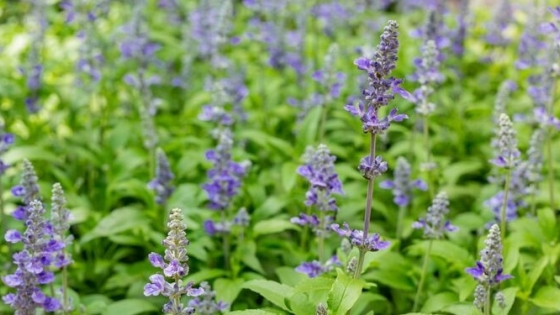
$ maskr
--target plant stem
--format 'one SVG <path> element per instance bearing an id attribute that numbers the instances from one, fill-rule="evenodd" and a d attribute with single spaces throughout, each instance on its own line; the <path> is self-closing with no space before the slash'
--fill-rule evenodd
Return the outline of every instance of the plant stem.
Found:
<path id="1" fill-rule="evenodd" d="M 547 139 L 547 143 L 548 167 L 549 189 L 550 206 L 554 211 L 556 208 L 554 192 L 555 191 L 554 186 L 554 163 L 553 159 L 554 159 L 552 151 L 552 143 L 553 133 L 549 133 Z M 554 103 L 555 99 L 556 89 L 558 85 L 556 79 L 554 79 L 553 85 L 551 89 L 551 93 L 549 107 L 548 109 L 549 115 L 554 116 Z"/>
<path id="2" fill-rule="evenodd" d="M 399 209 L 397 221 L 396 234 L 397 241 L 401 239 L 402 229 L 402 222 L 405 216 L 406 210 L 407 210 L 405 206 L 400 206 Z"/>
<path id="3" fill-rule="evenodd" d="M 7 230 L 7 221 L 6 223 L 7 216 L 5 215 L 4 208 L 3 191 L 2 178 L 2 174 L 0 174 L 0 219 L 1 223 L 0 228 L 1 228 L 0 232 L 2 236 L 4 236 Z M 7 242 L 9 255 L 7 256 L 11 257 L 12 255 L 12 248 L 11 243 Z"/>
<path id="4" fill-rule="evenodd" d="M 500 217 L 500 221 L 501 237 L 503 241 L 505 239 L 506 231 L 506 212 L 508 201 L 509 187 L 510 185 L 511 171 L 512 170 L 508 169 L 506 175 L 504 186 L 504 198 L 502 204 L 501 212 Z"/>
<path id="5" fill-rule="evenodd" d="M 367 197 L 364 218 L 364 223 L 362 240 L 364 245 L 368 236 L 370 223 L 372 203 L 374 190 L 374 179 L 373 177 L 368 180 Z M 369 155 L 370 161 L 373 165 L 375 157 L 376 143 L 376 134 L 371 133 L 370 149 L 370 153 Z M 360 253 L 358 263 L 357 273 L 355 274 L 355 278 L 359 280 L 361 273 L 361 268 L 363 265 L 363 260 L 365 256 L 364 250 L 361 250 Z"/>
<path id="6" fill-rule="evenodd" d="M 360 279 L 363 267 L 363 264 L 365 256 L 366 251 L 364 249 L 360 249 L 358 263 L 355 271 L 354 272 L 354 279 Z"/>
<path id="7" fill-rule="evenodd" d="M 225 270 L 229 270 L 229 253 L 230 247 L 229 249 L 228 235 L 225 234 L 227 233 L 222 233 L 223 252 L 224 258 L 224 268 Z M 222 211 L 222 222 L 226 222 L 226 215 L 225 211 L 226 210 Z"/>
<path id="8" fill-rule="evenodd" d="M 490 286 L 487 286 L 486 299 L 486 301 L 484 309 L 484 314 L 487 315 L 491 315 L 491 290 Z"/>
<path id="9" fill-rule="evenodd" d="M 424 115 L 423 132 L 425 149 L 426 151 L 426 180 L 431 199 L 435 198 L 434 197 L 434 192 L 435 190 L 431 181 L 431 173 L 432 169 L 431 162 L 431 152 L 430 148 L 429 129 L 429 125 L 428 115 Z"/>
<path id="10" fill-rule="evenodd" d="M 321 108 L 322 113 L 321 114 L 321 118 L 319 127 L 318 140 L 318 141 L 320 145 L 323 141 L 324 137 L 326 120 L 327 116 L 327 107 L 325 103 Z"/>
<path id="11" fill-rule="evenodd" d="M 432 238 L 431 240 L 430 238 L 424 257 L 423 263 L 422 272 L 420 280 L 416 294 L 414 302 L 413 311 L 414 312 L 417 310 L 420 297 L 423 290 L 423 288 L 427 272 L 429 258 L 433 242 Z"/>
<path id="12" fill-rule="evenodd" d="M 62 299 L 63 297 L 62 305 L 62 310 L 63 314 L 67 314 L 68 308 L 67 302 L 68 300 L 67 295 L 68 281 L 68 277 L 67 266 L 64 266 L 62 272 Z"/>

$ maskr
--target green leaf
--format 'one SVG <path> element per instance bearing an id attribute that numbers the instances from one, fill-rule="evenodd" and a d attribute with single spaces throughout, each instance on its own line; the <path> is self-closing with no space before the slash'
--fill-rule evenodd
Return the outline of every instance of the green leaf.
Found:
<path id="1" fill-rule="evenodd" d="M 479 315 L 480 313 L 476 307 L 472 303 L 464 303 L 456 304 L 445 307 L 442 311 L 456 315 Z"/>
<path id="2" fill-rule="evenodd" d="M 251 268 L 263 274 L 265 273 L 256 255 L 256 242 L 249 240 L 245 240 L 240 246 L 242 261 L 244 263 Z"/>
<path id="3" fill-rule="evenodd" d="M 518 288 L 513 287 L 515 288 L 508 288 L 501 291 L 503 294 L 505 298 L 505 303 L 506 307 L 503 309 L 497 304 L 499 303 L 494 303 L 492 306 L 492 314 L 509 314 L 512 307 L 513 306 Z"/>
<path id="4" fill-rule="evenodd" d="M 333 315 L 345 315 L 347 311 L 349 311 L 361 295 L 364 284 L 362 280 L 352 278 L 340 269 L 337 269 L 338 275 L 330 290 L 327 302 L 328 307 L 333 313 Z"/>
<path id="5" fill-rule="evenodd" d="M 24 159 L 27 159 L 31 161 L 38 160 L 44 160 L 54 162 L 60 161 L 59 157 L 52 153 L 40 147 L 36 146 L 18 146 L 9 149 L 3 156 L 3 161 L 9 164 L 13 164 Z"/>
<path id="6" fill-rule="evenodd" d="M 297 229 L 296 225 L 288 221 L 280 219 L 272 219 L 268 220 L 257 222 L 253 228 L 253 232 L 255 237 L 261 235 L 278 233 L 290 229 Z"/>
<path id="7" fill-rule="evenodd" d="M 555 240 L 556 234 L 556 217 L 553 210 L 548 208 L 538 210 L 538 219 L 539 225 L 546 240 L 551 241 Z"/>
<path id="8" fill-rule="evenodd" d="M 287 299 L 293 294 L 293 288 L 273 281 L 267 280 L 252 280 L 242 285 L 242 288 L 248 289 L 255 292 L 259 294 L 272 303 L 281 308 L 287 311 L 291 310 L 286 306 L 285 301 Z"/>
<path id="9" fill-rule="evenodd" d="M 286 205 L 286 200 L 275 196 L 271 196 L 264 201 L 261 206 L 256 209 L 253 215 L 256 221 L 260 222 L 260 220 L 271 217 L 281 211 Z"/>
<path id="10" fill-rule="evenodd" d="M 308 279 L 307 276 L 294 270 L 294 268 L 292 267 L 282 266 L 284 267 L 280 267 L 276 268 L 275 272 L 279 279 L 281 283 L 289 285 L 293 287 L 295 286 L 306 279 Z"/>
<path id="11" fill-rule="evenodd" d="M 544 308 L 553 309 L 560 312 L 560 289 L 556 287 L 549 286 L 545 286 L 540 288 L 537 292 L 534 297 L 529 300 L 537 306 Z"/>
<path id="12" fill-rule="evenodd" d="M 423 306 L 421 310 L 422 312 L 426 312 L 428 313 L 438 311 L 449 305 L 458 302 L 458 299 L 456 294 L 449 292 L 443 292 L 431 296 L 425 301 Z"/>
<path id="13" fill-rule="evenodd" d="M 225 313 L 228 315 L 278 315 L 278 313 L 275 313 L 262 310 L 253 309 L 249 310 L 236 311 Z"/>
<path id="14" fill-rule="evenodd" d="M 532 291 L 534 286 L 539 279 L 542 274 L 544 270 L 549 264 L 549 262 L 548 257 L 544 256 L 546 257 L 541 257 L 530 269 L 530 271 L 527 278 L 526 284 L 524 284 L 523 290 L 526 292 L 530 292 Z"/>
<path id="15" fill-rule="evenodd" d="M 195 273 L 189 274 L 185 281 L 190 282 L 199 283 L 203 281 L 223 276 L 227 273 L 222 269 L 204 269 L 200 271 Z"/>
<path id="16" fill-rule="evenodd" d="M 285 191 L 290 192 L 294 187 L 296 183 L 297 176 L 297 172 L 296 171 L 298 167 L 298 164 L 291 162 L 287 162 L 282 165 L 281 175 L 282 181 L 282 186 Z"/>
<path id="17" fill-rule="evenodd" d="M 232 279 L 220 278 L 215 281 L 213 285 L 213 289 L 215 290 L 216 294 L 217 300 L 221 300 L 229 304 L 232 304 L 239 294 L 242 288 L 242 284 L 244 283 L 244 279 Z"/>
<path id="18" fill-rule="evenodd" d="M 114 302 L 108 305 L 103 314 L 106 315 L 111 315 L 115 314 L 124 315 L 129 315 L 140 314 L 140 313 L 157 311 L 159 309 L 151 303 L 143 299 L 126 299 L 120 301 Z"/>
<path id="19" fill-rule="evenodd" d="M 96 238 L 102 237 L 106 237 L 118 234 L 142 226 L 148 227 L 150 222 L 145 213 L 138 209 L 133 207 L 125 207 L 113 210 L 110 214 L 105 217 L 96 225 L 94 229 L 84 235 L 81 240 L 81 243 L 84 244 Z"/>

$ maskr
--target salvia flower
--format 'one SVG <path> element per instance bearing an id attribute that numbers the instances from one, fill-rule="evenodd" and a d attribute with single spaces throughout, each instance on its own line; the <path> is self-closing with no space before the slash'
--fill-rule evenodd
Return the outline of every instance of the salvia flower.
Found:
<path id="1" fill-rule="evenodd" d="M 510 99 L 511 95 L 517 88 L 517 86 L 515 82 L 511 80 L 504 80 L 501 84 L 498 90 L 494 104 L 493 118 L 493 122 L 495 125 L 499 125 L 500 119 L 501 114 L 507 113 L 507 105 Z M 495 134 L 499 137 L 499 132 Z"/>
<path id="2" fill-rule="evenodd" d="M 536 67 L 542 64 L 544 60 L 543 60 L 541 52 L 546 48 L 546 43 L 543 41 L 539 26 L 543 18 L 540 13 L 540 9 L 535 6 L 533 6 L 532 10 L 519 41 L 518 50 L 518 58 L 515 63 L 517 69 L 526 69 L 532 67 Z"/>
<path id="3" fill-rule="evenodd" d="M 418 189 L 423 191 L 427 190 L 427 185 L 424 181 L 419 179 L 413 180 L 411 178 L 411 167 L 408 161 L 403 157 L 399 157 L 397 160 L 397 165 L 395 171 L 393 180 L 386 180 L 380 183 L 380 187 L 386 189 L 392 189 L 394 198 L 393 201 L 400 207 L 405 207 L 409 205 L 412 198 L 412 189 Z"/>
<path id="4" fill-rule="evenodd" d="M 54 275 L 49 269 L 52 263 L 54 254 L 65 246 L 63 243 L 52 238 L 53 230 L 49 223 L 45 219 L 45 210 L 41 202 L 37 200 L 31 201 L 26 222 L 26 231 L 22 234 L 15 230 L 9 230 L 5 236 L 6 241 L 10 243 L 23 243 L 23 250 L 13 255 L 13 261 L 17 267 L 15 273 L 3 277 L 2 280 L 8 287 L 16 289 L 16 293 L 10 293 L 2 297 L 3 301 L 15 310 L 15 314 L 35 314 L 36 310 L 41 308 L 48 312 L 52 312 L 60 309 L 60 303 L 57 299 L 48 296 L 43 293 L 40 287 L 43 284 L 48 284 L 54 281 Z"/>
<path id="5" fill-rule="evenodd" d="M 503 273 L 503 268 L 502 245 L 500 233 L 500 229 L 496 223 L 490 229 L 487 239 L 485 241 L 485 246 L 481 253 L 481 259 L 477 262 L 475 267 L 467 268 L 466 272 L 475 278 L 478 282 L 478 286 L 475 293 L 475 305 L 481 310 L 485 304 L 491 289 L 498 286 L 503 281 L 512 278 L 512 276 Z"/>
<path id="6" fill-rule="evenodd" d="M 44 69 L 41 58 L 42 51 L 45 43 L 45 34 L 48 26 L 46 5 L 43 0 L 33 0 L 28 2 L 30 3 L 32 12 L 28 15 L 30 24 L 31 45 L 26 65 L 19 69 L 26 78 L 26 86 L 29 93 L 25 100 L 25 104 L 28 112 L 35 113 L 39 111 L 39 96 L 42 86 L 42 78 Z"/>
<path id="7" fill-rule="evenodd" d="M 316 260 L 309 262 L 305 262 L 296 267 L 296 271 L 307 275 L 309 278 L 313 278 L 328 272 L 332 270 L 337 266 L 341 266 L 341 263 L 336 255 L 327 260 L 325 263 L 321 263 L 320 261 Z"/>
<path id="8" fill-rule="evenodd" d="M 182 212 L 178 207 L 171 210 L 167 226 L 169 230 L 167 237 L 162 241 L 165 248 L 165 254 L 163 257 L 159 254 L 153 252 L 149 254 L 149 261 L 153 266 L 162 270 L 162 273 L 157 273 L 149 277 L 150 283 L 146 284 L 144 288 L 144 296 L 156 296 L 161 295 L 169 298 L 171 300 L 163 306 L 163 313 L 178 315 L 194 314 L 195 310 L 191 307 L 184 304 L 181 300 L 183 296 L 198 296 L 204 293 L 204 290 L 200 288 L 193 288 L 193 282 L 184 283 L 182 279 L 187 275 L 189 271 L 187 251 L 187 246 L 189 242 L 186 236 L 186 227 Z M 170 283 L 165 279 L 170 278 Z"/>
<path id="9" fill-rule="evenodd" d="M 313 206 L 322 211 L 336 211 L 338 208 L 332 194 L 343 194 L 342 185 L 334 168 L 334 164 L 336 157 L 330 154 L 330 151 L 325 144 L 320 144 L 316 149 L 312 147 L 308 147 L 304 155 L 305 164 L 297 168 L 297 173 L 307 179 L 310 183 L 310 187 L 306 195 L 305 205 L 309 206 Z"/>
<path id="10" fill-rule="evenodd" d="M 517 147 L 517 143 L 516 134 L 515 130 L 513 129 L 513 125 L 510 119 L 506 114 L 502 113 L 499 118 L 499 140 L 497 144 L 498 148 L 498 151 L 495 158 L 490 162 L 498 167 L 507 169 L 511 169 L 516 166 L 519 160 L 520 153 Z"/>
<path id="11" fill-rule="evenodd" d="M 504 46 L 508 44 L 510 40 L 506 37 L 504 33 L 505 29 L 509 26 L 512 21 L 513 14 L 512 6 L 509 0 L 501 0 L 496 6 L 492 20 L 488 24 L 486 28 L 488 32 L 485 37 L 486 41 L 490 44 L 496 46 Z"/>
<path id="12" fill-rule="evenodd" d="M 541 128 L 537 128 L 533 133 L 530 140 L 529 147 L 527 151 L 528 163 L 527 177 L 529 185 L 528 189 L 531 194 L 537 193 L 537 185 L 541 182 L 542 178 L 543 156 L 543 149 L 545 141 L 545 131 Z"/>
<path id="13" fill-rule="evenodd" d="M 198 45 L 198 49 L 199 55 L 210 60 L 213 66 L 221 68 L 226 62 L 224 58 L 220 54 L 221 47 L 227 43 L 227 38 L 228 34 L 231 29 L 231 5 L 230 1 L 204 1 L 194 10 L 190 13 L 189 18 L 191 29 L 191 36 Z"/>
<path id="14" fill-rule="evenodd" d="M 439 62 L 437 59 L 438 50 L 433 40 L 428 40 L 424 45 L 422 49 L 422 58 L 416 59 L 414 62 L 417 68 L 417 72 L 410 78 L 420 83 L 420 87 L 416 89 L 408 99 L 416 104 L 416 111 L 422 115 L 428 115 L 435 110 L 435 105 L 429 101 L 430 96 L 434 93 L 435 89 L 434 88 L 437 83 L 443 81 L 444 77 L 439 71 Z"/>
<path id="15" fill-rule="evenodd" d="M 333 38 L 335 34 L 334 30 L 336 30 L 338 26 L 342 27 L 346 24 L 348 19 L 352 16 L 351 12 L 346 8 L 342 5 L 340 1 L 330 1 L 332 2 L 320 3 L 316 5 L 311 8 L 311 14 L 315 16 L 318 19 L 322 29 L 325 34 L 330 37 Z"/>
<path id="16" fill-rule="evenodd" d="M 467 36 L 468 28 L 469 4 L 470 0 L 459 0 L 459 13 L 457 17 L 457 28 L 452 32 L 451 39 L 451 49 L 454 54 L 461 58 L 464 54 L 465 48 L 465 41 Z"/>
<path id="17" fill-rule="evenodd" d="M 443 237 L 445 232 L 452 232 L 458 229 L 454 226 L 445 218 L 449 211 L 449 201 L 446 192 L 440 192 L 434 199 L 431 206 L 429 207 L 425 218 L 423 218 L 413 224 L 413 228 L 420 228 L 424 229 L 424 237 L 431 239 L 437 239 Z"/>
<path id="18" fill-rule="evenodd" d="M 380 235 L 376 233 L 368 234 L 366 238 L 363 238 L 364 232 L 360 230 L 355 229 L 351 230 L 346 222 L 341 229 L 339 224 L 332 224 L 331 229 L 341 236 L 348 238 L 352 246 L 356 247 L 361 251 L 369 251 L 374 252 L 388 248 L 390 243 L 386 241 L 382 241 Z"/>
<path id="19" fill-rule="evenodd" d="M 5 132 L 3 124 L 0 121 L 0 177 L 5 171 L 5 170 L 9 168 L 9 165 L 4 162 L 1 158 L 4 153 L 6 153 L 10 146 L 14 144 L 15 138 L 13 134 Z"/>
<path id="20" fill-rule="evenodd" d="M 437 8 L 433 8 L 429 13 L 426 23 L 423 27 L 412 32 L 412 36 L 417 38 L 421 38 L 426 43 L 432 40 L 435 45 L 437 54 L 436 59 L 441 62 L 445 59 L 443 52 L 443 50 L 449 46 L 451 42 L 449 38 L 449 31 L 446 26 L 443 19 L 443 14 L 442 10 L 438 10 Z"/>
<path id="21" fill-rule="evenodd" d="M 241 180 L 247 172 L 248 168 L 248 164 L 234 162 L 232 158 L 232 150 L 233 142 L 231 130 L 225 128 L 217 131 L 216 135 L 219 141 L 216 149 L 206 151 L 206 159 L 213 163 L 213 168 L 208 171 L 209 182 L 203 185 L 203 188 L 206 192 L 210 201 L 209 207 L 214 210 L 224 210 L 231 205 L 231 202 L 238 193 L 241 186 Z"/>
<path id="22" fill-rule="evenodd" d="M 16 209 L 13 213 L 13 217 L 18 220 L 26 222 L 29 214 L 28 213 L 30 205 L 33 200 L 40 200 L 39 188 L 38 183 L 38 178 L 31 162 L 26 159 L 23 162 L 23 171 L 22 178 L 19 185 L 12 188 L 12 194 L 17 197 L 22 197 L 23 205 L 16 208 Z"/>
<path id="23" fill-rule="evenodd" d="M 189 301 L 188 305 L 196 310 L 196 314 L 203 315 L 212 315 L 219 314 L 226 310 L 229 305 L 222 301 L 216 301 L 216 294 L 211 288 L 207 281 L 205 281 L 200 284 L 200 289 L 204 291 L 202 294 L 194 298 Z"/>
<path id="24" fill-rule="evenodd" d="M 167 199 L 170 197 L 174 190 L 172 183 L 174 176 L 172 172 L 166 155 L 164 151 L 158 148 L 156 152 L 156 175 L 154 179 L 148 183 L 148 187 L 154 190 L 156 195 L 155 199 L 157 203 L 161 205 L 166 203 Z"/>
<path id="25" fill-rule="evenodd" d="M 50 223 L 52 227 L 53 235 L 53 239 L 57 241 L 58 243 L 63 245 L 57 253 L 56 251 L 53 263 L 55 267 L 60 268 L 69 265 L 72 261 L 71 256 L 65 249 L 72 243 L 72 236 L 67 235 L 70 226 L 69 222 L 71 213 L 66 207 L 66 201 L 62 187 L 59 183 L 54 183 L 52 190 L 52 198 L 51 218 Z"/>

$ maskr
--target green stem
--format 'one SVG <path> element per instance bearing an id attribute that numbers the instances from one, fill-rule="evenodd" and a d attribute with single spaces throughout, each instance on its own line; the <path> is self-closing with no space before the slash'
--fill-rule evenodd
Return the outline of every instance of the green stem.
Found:
<path id="1" fill-rule="evenodd" d="M 487 315 L 491 315 L 491 289 L 489 285 L 486 290 L 487 290 L 486 295 L 486 301 L 484 309 L 484 314 Z"/>
<path id="2" fill-rule="evenodd" d="M 323 141 L 324 137 L 326 120 L 327 116 L 327 107 L 325 103 L 321 108 L 322 113 L 321 114 L 321 118 L 319 128 L 318 140 L 320 145 Z"/>
<path id="3" fill-rule="evenodd" d="M 225 234 L 227 233 L 222 233 L 223 252 L 224 256 L 224 268 L 225 270 L 229 270 L 229 251 L 230 251 L 228 239 L 228 235 Z M 226 222 L 226 216 L 225 211 L 222 211 L 222 222 Z"/>
<path id="4" fill-rule="evenodd" d="M 354 272 L 354 279 L 360 279 L 363 267 L 363 264 L 365 256 L 366 251 L 364 249 L 360 249 L 358 261 L 356 269 Z"/>
<path id="5" fill-rule="evenodd" d="M 557 209 L 556 208 L 554 192 L 555 191 L 554 186 L 554 163 L 553 159 L 554 159 L 552 151 L 552 142 L 553 134 L 549 132 L 549 136 L 547 138 L 547 142 L 548 168 L 549 190 L 550 205 L 553 210 Z M 554 112 L 554 106 L 556 90 L 558 85 L 557 82 L 558 80 L 554 79 L 553 85 L 551 89 L 551 93 L 549 107 L 548 109 L 549 115 L 553 116 Z"/>
<path id="6" fill-rule="evenodd" d="M 428 262 L 433 242 L 432 238 L 431 240 L 430 238 L 428 245 L 427 250 L 426 250 L 423 262 L 422 272 L 420 280 L 414 301 L 413 312 L 416 312 L 420 298 L 420 297 L 422 293 L 425 280 L 427 274 Z"/>
<path id="7" fill-rule="evenodd" d="M 67 314 L 68 310 L 68 306 L 67 304 L 68 300 L 67 296 L 68 280 L 68 275 L 67 268 L 68 267 L 64 266 L 62 272 L 62 310 L 63 314 Z"/>
<path id="8" fill-rule="evenodd" d="M 369 230 L 371 215 L 373 195 L 374 193 L 374 176 L 368 180 L 367 197 L 364 218 L 364 223 L 362 240 L 365 245 Z M 369 159 L 373 165 L 375 157 L 376 139 L 376 134 L 371 133 L 370 150 Z M 361 250 L 358 262 L 358 266 L 357 270 L 360 270 L 360 272 L 354 275 L 358 280 L 361 274 L 361 267 L 363 264 L 363 260 L 365 256 L 365 252 Z"/>
<path id="9" fill-rule="evenodd" d="M 0 174 L 0 215 L 1 227 L 0 225 L 1 230 L 0 231 L 1 235 L 5 235 L 5 234 L 7 230 L 7 223 L 6 221 L 7 217 L 4 211 L 3 189 L 2 180 L 2 174 Z M 12 248 L 11 243 L 7 242 L 9 255 L 8 254 L 8 258 L 12 256 Z"/>
<path id="10" fill-rule="evenodd" d="M 403 220 L 405 216 L 406 210 L 407 210 L 405 206 L 403 206 L 399 207 L 398 217 L 397 219 L 396 236 L 397 240 L 401 240 L 402 232 L 402 226 Z"/>
<path id="11" fill-rule="evenodd" d="M 317 238 L 318 240 L 318 257 L 320 262 L 322 263 L 325 261 L 324 238 L 323 231 L 326 231 L 324 211 L 320 210 L 319 209 L 320 213 L 319 221 L 320 223 L 320 233 Z"/>
<path id="12" fill-rule="evenodd" d="M 505 240 L 506 230 L 506 211 L 507 207 L 509 190 L 511 174 L 511 170 L 509 169 L 508 168 L 506 175 L 504 186 L 504 196 L 501 211 L 500 218 L 500 222 L 501 236 L 502 240 Z"/>
<path id="13" fill-rule="evenodd" d="M 428 115 L 425 115 L 424 118 L 423 130 L 424 142 L 426 153 L 426 181 L 429 190 L 430 196 L 433 200 L 434 196 L 435 188 L 431 181 L 431 173 L 432 169 L 431 162 L 431 152 L 430 148 L 429 129 L 429 124 Z"/>

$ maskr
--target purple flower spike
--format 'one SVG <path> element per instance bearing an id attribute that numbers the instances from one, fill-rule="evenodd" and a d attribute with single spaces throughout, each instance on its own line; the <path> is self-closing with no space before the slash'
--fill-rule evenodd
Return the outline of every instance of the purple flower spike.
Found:
<path id="1" fill-rule="evenodd" d="M 494 224 L 491 228 L 485 242 L 485 247 L 481 252 L 481 257 L 480 261 L 477 261 L 475 267 L 465 269 L 465 272 L 472 276 L 478 283 L 477 289 L 475 293 L 475 299 L 474 303 L 482 312 L 487 295 L 491 289 L 496 287 L 503 281 L 512 278 L 512 276 L 507 274 L 503 274 L 503 265 L 502 248 L 500 230 L 497 224 Z M 480 291 L 480 295 L 476 293 Z M 478 289 L 483 288 L 484 290 Z"/>
<path id="2" fill-rule="evenodd" d="M 192 283 L 185 283 L 180 279 L 188 274 L 189 268 L 187 263 L 188 259 L 186 247 L 189 243 L 185 233 L 186 227 L 181 209 L 175 208 L 171 210 L 168 225 L 169 231 L 167 237 L 163 240 L 163 244 L 166 249 L 164 257 L 155 253 L 150 253 L 148 259 L 153 266 L 162 270 L 164 275 L 157 273 L 149 277 L 150 282 L 144 286 L 144 296 L 156 296 L 161 295 L 169 298 L 169 302 L 164 305 L 163 309 L 165 313 L 178 314 L 193 314 L 194 310 L 185 313 L 186 308 L 181 299 L 183 295 L 192 296 L 202 294 L 202 290 L 192 288 Z M 166 277 L 170 278 L 172 282 L 167 282 Z"/>
<path id="3" fill-rule="evenodd" d="M 452 232 L 458 229 L 445 219 L 445 217 L 449 211 L 448 207 L 449 205 L 449 201 L 446 192 L 440 192 L 434 199 L 432 205 L 428 209 L 426 217 L 416 222 L 411 226 L 414 228 L 420 228 L 424 229 L 424 237 L 431 239 L 437 239 L 443 237 L 445 232 Z"/>
<path id="4" fill-rule="evenodd" d="M 380 183 L 380 187 L 386 189 L 392 189 L 393 191 L 394 201 L 399 207 L 407 207 L 412 198 L 412 190 L 415 188 L 423 191 L 427 190 L 427 184 L 423 181 L 419 179 L 415 180 L 411 180 L 411 166 L 405 158 L 399 157 L 397 160 L 397 164 L 394 175 L 394 180 L 388 180 Z"/>

